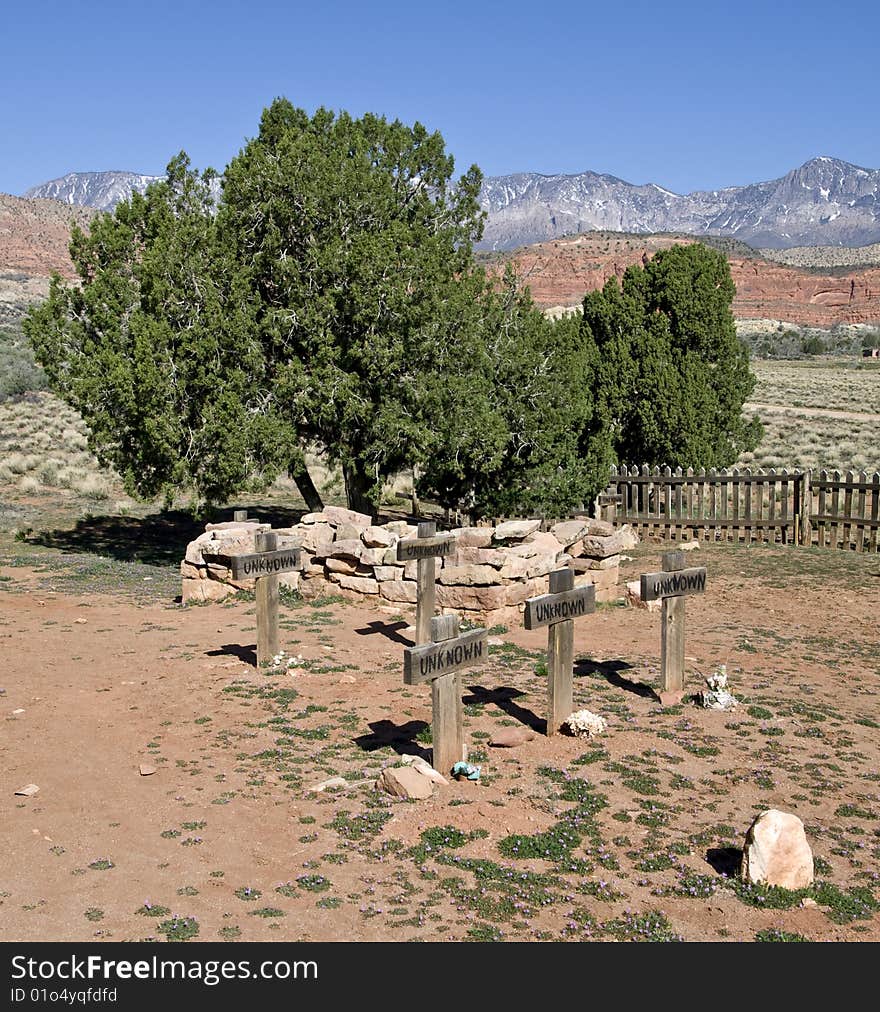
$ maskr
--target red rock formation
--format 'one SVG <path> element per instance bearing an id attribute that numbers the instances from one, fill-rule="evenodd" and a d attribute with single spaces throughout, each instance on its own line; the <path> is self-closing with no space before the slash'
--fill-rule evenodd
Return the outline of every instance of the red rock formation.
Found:
<path id="1" fill-rule="evenodd" d="M 70 279 L 76 275 L 68 253 L 71 226 L 75 222 L 85 229 L 96 212 L 91 208 L 68 206 L 52 200 L 24 199 L 0 193 L 0 271 L 47 277 L 54 271 Z"/>
<path id="2" fill-rule="evenodd" d="M 880 321 L 880 267 L 859 269 L 840 276 L 826 276 L 762 260 L 730 257 L 730 265 L 737 292 L 732 308 L 736 318 L 771 319 L 829 328 L 836 323 L 875 323 Z M 610 277 L 621 277 L 629 265 L 642 262 L 662 248 L 695 240 L 665 236 L 638 236 L 614 238 L 582 236 L 529 246 L 508 254 L 518 273 L 530 287 L 536 303 L 545 308 L 557 306 L 578 306 L 586 292 L 601 288 Z"/>

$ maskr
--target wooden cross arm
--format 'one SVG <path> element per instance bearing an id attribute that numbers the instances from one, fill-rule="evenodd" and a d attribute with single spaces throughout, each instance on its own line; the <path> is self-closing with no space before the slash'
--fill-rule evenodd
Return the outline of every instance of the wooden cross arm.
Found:
<path id="1" fill-rule="evenodd" d="M 697 567 L 688 569 L 641 575 L 640 586 L 640 596 L 642 601 L 646 602 L 671 597 L 677 597 L 704 593 L 706 588 L 707 571 L 705 567 Z"/>
<path id="2" fill-rule="evenodd" d="M 488 633 L 486 629 L 478 629 L 467 632 L 456 638 L 409 648 L 404 651 L 404 684 L 411 685 L 425 683 L 452 672 L 483 663 L 488 658 Z"/>

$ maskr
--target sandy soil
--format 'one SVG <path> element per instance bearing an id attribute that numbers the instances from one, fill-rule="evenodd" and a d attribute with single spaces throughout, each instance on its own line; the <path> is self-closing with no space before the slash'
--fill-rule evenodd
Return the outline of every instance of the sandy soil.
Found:
<path id="1" fill-rule="evenodd" d="M 467 739 L 483 770 L 480 782 L 453 782 L 425 802 L 394 801 L 374 789 L 375 774 L 407 752 L 424 752 L 431 692 L 402 684 L 402 651 L 408 643 L 407 617 L 341 603 L 284 610 L 282 646 L 304 663 L 267 675 L 253 668 L 254 605 L 246 601 L 185 609 L 166 600 L 140 605 L 125 597 L 69 595 L 48 590 L 38 574 L 23 568 L 6 570 L 0 603 L 2 738 L 0 742 L 0 937 L 4 940 L 158 939 L 197 921 L 199 939 L 576 939 L 680 936 L 688 940 L 751 940 L 762 930 L 784 931 L 815 940 L 880 940 L 879 913 L 859 906 L 857 920 L 822 903 L 768 910 L 745 902 L 730 885 L 743 836 L 757 812 L 771 806 L 802 817 L 823 878 L 841 890 L 877 889 L 880 825 L 878 615 L 880 584 L 877 559 L 863 561 L 862 586 L 832 587 L 818 579 L 772 590 L 773 561 L 759 581 L 710 564 L 710 592 L 687 604 L 688 687 L 695 692 L 714 667 L 725 662 L 740 707 L 726 714 L 687 704 L 664 711 L 652 690 L 658 686 L 659 614 L 608 607 L 576 624 L 576 702 L 607 717 L 608 732 L 594 741 L 540 735 L 517 749 L 491 749 L 487 739 L 501 727 L 527 723 L 542 731 L 546 680 L 538 669 L 547 632 L 495 631 L 490 663 L 464 676 Z M 510 857 L 508 836 L 553 830 L 571 809 L 563 773 L 583 779 L 597 804 L 579 844 L 558 860 Z M 351 782 L 346 790 L 311 793 L 308 788 L 335 774 Z M 13 794 L 30 782 L 40 787 L 32 798 Z M 437 826 L 459 830 L 450 848 Z M 660 557 L 639 559 L 642 571 Z"/>

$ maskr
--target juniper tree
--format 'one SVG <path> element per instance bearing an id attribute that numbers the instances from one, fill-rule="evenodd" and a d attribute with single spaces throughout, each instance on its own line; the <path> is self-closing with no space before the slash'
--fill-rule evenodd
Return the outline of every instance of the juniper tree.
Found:
<path id="1" fill-rule="evenodd" d="M 731 465 L 743 451 L 754 449 L 761 436 L 760 422 L 743 418 L 743 406 L 756 382 L 749 369 L 747 347 L 737 338 L 731 306 L 735 290 L 726 258 L 719 252 L 697 243 L 675 246 L 659 252 L 643 266 L 633 265 L 624 274 L 622 285 L 612 278 L 603 289 L 585 296 L 581 329 L 585 353 L 593 365 L 589 396 L 595 407 L 594 418 L 581 435 L 584 453 L 597 474 L 606 473 L 609 465 L 619 461 L 675 466 L 716 467 Z"/>
<path id="2" fill-rule="evenodd" d="M 69 249 L 80 280 L 71 285 L 54 275 L 48 300 L 30 310 L 24 326 L 54 390 L 83 416 L 89 428 L 89 444 L 101 462 L 117 468 L 130 495 L 170 500 L 178 492 L 189 491 L 200 501 L 217 501 L 236 491 L 265 486 L 296 450 L 295 437 L 276 411 L 267 377 L 267 364 L 256 326 L 257 307 L 247 278 L 218 237 L 211 191 L 212 173 L 196 174 L 183 153 L 170 162 L 166 178 L 93 220 L 88 236 L 75 227 Z"/>
<path id="3" fill-rule="evenodd" d="M 312 117 L 281 98 L 265 111 L 257 134 L 226 168 L 219 226 L 239 261 L 249 268 L 259 305 L 261 335 L 277 400 L 296 431 L 315 441 L 343 471 L 349 505 L 372 514 L 376 510 L 385 478 L 423 458 L 433 436 L 434 421 L 425 407 L 432 402 L 431 385 L 444 380 L 437 367 L 438 355 L 457 352 L 457 342 L 471 340 L 455 322 L 460 282 L 472 271 L 471 243 L 482 234 L 483 217 L 477 200 L 482 176 L 475 165 L 453 183 L 453 163 L 440 134 L 368 114 L 359 119 L 320 108 Z"/>

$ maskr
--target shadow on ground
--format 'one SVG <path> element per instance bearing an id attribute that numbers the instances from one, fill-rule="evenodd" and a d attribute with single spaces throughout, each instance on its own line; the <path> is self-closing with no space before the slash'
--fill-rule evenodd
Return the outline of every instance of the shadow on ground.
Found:
<path id="1" fill-rule="evenodd" d="M 237 658 L 244 663 L 254 667 L 257 665 L 257 657 L 256 644 L 245 646 L 237 644 L 226 644 L 217 649 L 206 651 L 206 655 L 211 657 L 222 656 L 229 656 Z"/>
<path id="2" fill-rule="evenodd" d="M 721 848 L 710 848 L 705 855 L 708 863 L 717 873 L 731 877 L 739 875 L 741 867 L 743 853 L 741 848 L 735 847 L 725 847 Z"/>
<path id="3" fill-rule="evenodd" d="M 493 704 L 509 716 L 537 732 L 541 734 L 546 734 L 547 726 L 546 718 L 540 718 L 532 711 L 512 701 L 518 697 L 526 694 L 522 691 L 508 687 L 498 687 L 491 690 L 478 685 L 468 686 L 467 691 L 472 695 L 463 697 L 463 704 L 479 705 Z"/>
<path id="4" fill-rule="evenodd" d="M 355 744 L 364 751 L 369 752 L 389 746 L 399 755 L 410 755 L 419 756 L 430 763 L 433 750 L 425 748 L 415 740 L 417 735 L 430 727 L 425 721 L 413 720 L 401 725 L 396 724 L 392 721 L 384 719 L 368 724 L 373 733 L 368 735 L 362 735 L 354 739 Z"/>
<path id="5" fill-rule="evenodd" d="M 400 635 L 400 630 L 408 628 L 408 624 L 405 620 L 391 623 L 380 620 L 375 620 L 368 623 L 363 627 L 353 630 L 357 634 L 363 636 L 379 634 L 406 647 L 412 647 L 416 644 L 413 639 Z"/>
<path id="6" fill-rule="evenodd" d="M 211 511 L 198 518 L 183 510 L 165 510 L 142 517 L 100 516 L 80 519 L 72 529 L 35 532 L 26 537 L 27 542 L 69 553 L 82 553 L 109 557 L 118 561 L 135 562 L 159 566 L 178 566 L 182 558 L 187 544 L 204 531 L 206 522 L 219 522 L 232 519 L 232 506 L 221 510 Z M 297 523 L 305 511 L 298 509 L 250 507 L 249 519 L 271 523 L 273 527 L 289 527 Z"/>
<path id="7" fill-rule="evenodd" d="M 659 701 L 659 697 L 655 689 L 643 682 L 630 679 L 623 676 L 619 672 L 632 669 L 632 665 L 626 662 L 618 660 L 599 662 L 583 659 L 576 659 L 574 666 L 574 677 L 591 677 L 597 675 L 604 677 L 608 683 L 616 687 L 644 698 Z"/>

